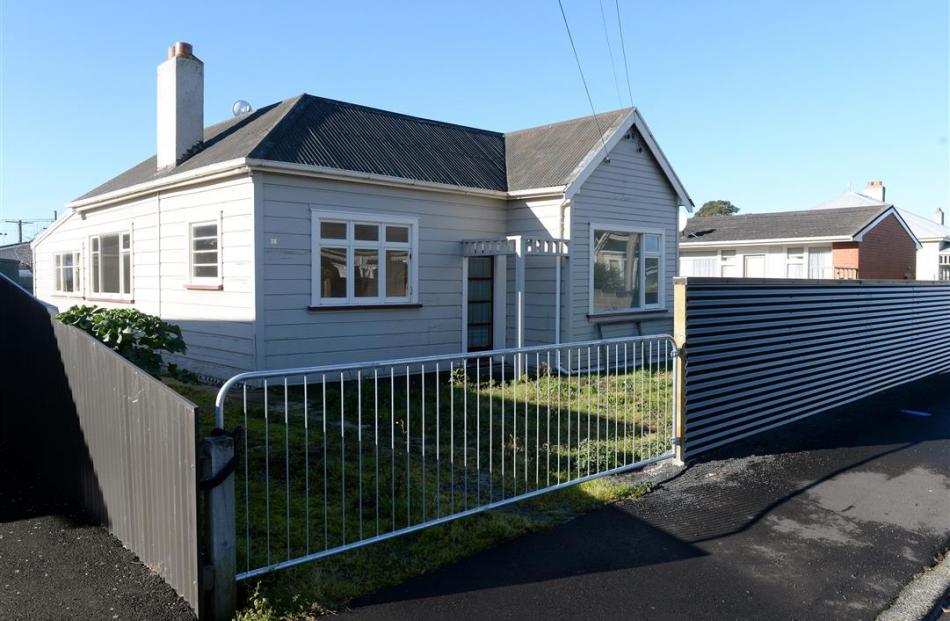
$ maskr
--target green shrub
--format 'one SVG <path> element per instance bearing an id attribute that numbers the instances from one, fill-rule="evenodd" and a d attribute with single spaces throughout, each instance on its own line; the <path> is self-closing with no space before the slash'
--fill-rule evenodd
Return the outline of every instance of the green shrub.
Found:
<path id="1" fill-rule="evenodd" d="M 186 349 L 180 328 L 155 316 L 146 314 L 134 309 L 110 309 L 94 306 L 79 305 L 71 308 L 59 314 L 58 319 L 68 325 L 72 325 L 88 333 L 130 361 L 153 375 L 158 375 L 161 369 L 161 351 L 172 353 L 184 353 Z"/>

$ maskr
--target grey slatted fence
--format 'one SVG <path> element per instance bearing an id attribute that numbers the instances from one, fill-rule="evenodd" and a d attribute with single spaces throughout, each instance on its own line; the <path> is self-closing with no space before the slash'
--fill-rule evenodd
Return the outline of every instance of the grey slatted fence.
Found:
<path id="1" fill-rule="evenodd" d="M 82 331 L 55 320 L 46 306 L 0 275 L 0 350 L 6 361 L 0 380 L 0 442 L 48 483 L 50 491 L 72 502 L 73 506 L 103 524 L 146 565 L 161 576 L 197 611 L 199 602 L 197 497 L 196 406 Z"/>
<path id="2" fill-rule="evenodd" d="M 869 396 L 877 392 L 927 376 L 950 370 L 950 283 L 917 281 L 863 281 L 690 278 L 677 280 L 676 286 L 685 288 L 685 455 L 692 456 L 750 435 Z"/>
<path id="3" fill-rule="evenodd" d="M 669 336 L 653 336 L 333 366 L 245 373 L 230 379 L 218 393 L 216 426 L 244 428 L 235 485 L 238 581 L 293 566 L 610 474 L 626 471 L 673 455 L 675 349 Z"/>

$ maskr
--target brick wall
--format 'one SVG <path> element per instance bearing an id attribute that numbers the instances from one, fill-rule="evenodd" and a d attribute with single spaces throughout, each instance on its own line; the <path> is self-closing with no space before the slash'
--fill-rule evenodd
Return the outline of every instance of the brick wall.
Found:
<path id="1" fill-rule="evenodd" d="M 832 260 L 834 268 L 839 269 L 853 269 L 857 270 L 859 267 L 859 254 L 860 244 L 857 242 L 837 242 L 832 244 Z"/>
<path id="2" fill-rule="evenodd" d="M 867 232 L 861 242 L 846 242 L 833 244 L 832 256 L 834 268 L 858 269 L 858 278 L 867 279 L 914 279 L 916 275 L 916 247 L 912 238 L 900 224 L 895 216 L 891 215 Z"/>

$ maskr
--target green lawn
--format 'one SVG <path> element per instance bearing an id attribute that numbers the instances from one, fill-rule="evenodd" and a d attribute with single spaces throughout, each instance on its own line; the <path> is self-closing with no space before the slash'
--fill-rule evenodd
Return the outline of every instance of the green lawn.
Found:
<path id="1" fill-rule="evenodd" d="M 248 442 L 237 446 L 241 459 L 236 478 L 238 570 L 252 569 L 367 538 L 664 453 L 670 449 L 671 372 L 661 368 L 613 369 L 610 374 L 566 377 L 547 373 L 502 381 L 497 366 L 489 379 L 486 367 L 460 369 L 429 368 L 410 377 L 365 371 L 358 378 L 309 377 L 307 387 L 270 382 L 266 392 L 259 388 L 246 390 Z M 486 512 L 242 582 L 244 590 L 260 586 L 259 595 L 245 591 L 248 618 L 301 618 L 343 606 L 352 599 L 401 581 L 528 532 L 560 523 L 604 503 L 640 495 L 648 490 L 609 478 L 598 479 Z M 214 388 L 170 383 L 202 408 L 201 432 L 205 435 L 212 427 Z M 244 392 L 239 388 L 232 392 L 226 408 L 226 427 L 245 426 Z"/>

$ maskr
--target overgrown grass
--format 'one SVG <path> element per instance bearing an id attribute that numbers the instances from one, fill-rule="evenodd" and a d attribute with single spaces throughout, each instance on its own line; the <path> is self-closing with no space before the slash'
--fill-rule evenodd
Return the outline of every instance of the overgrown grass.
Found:
<path id="1" fill-rule="evenodd" d="M 477 367 L 430 370 L 410 376 L 369 371 L 353 377 L 309 377 L 306 386 L 279 383 L 233 391 L 226 410 L 226 427 L 247 426 L 247 443 L 237 447 L 241 460 L 236 479 L 238 570 L 252 569 L 370 538 L 438 517 L 499 501 L 661 454 L 669 450 L 670 374 L 663 368 L 643 368 L 567 377 L 548 373 L 542 365 L 537 375 L 502 380 L 500 370 Z M 540 496 L 242 582 L 247 602 L 242 619 L 304 618 L 338 608 L 357 597 L 400 582 L 525 533 L 557 524 L 605 503 L 641 495 L 647 489 L 610 479 L 596 479 Z M 214 388 L 171 383 L 202 407 L 201 433 L 211 431 Z"/>

